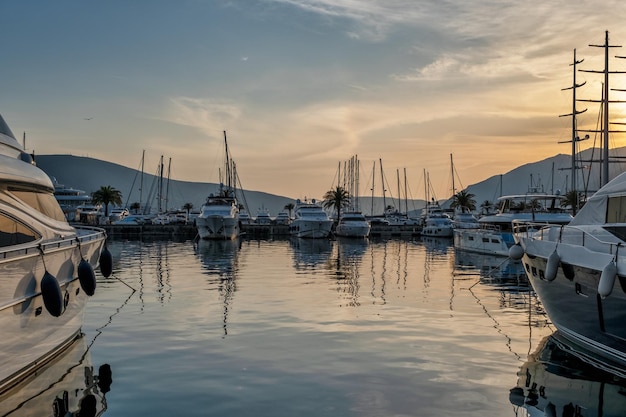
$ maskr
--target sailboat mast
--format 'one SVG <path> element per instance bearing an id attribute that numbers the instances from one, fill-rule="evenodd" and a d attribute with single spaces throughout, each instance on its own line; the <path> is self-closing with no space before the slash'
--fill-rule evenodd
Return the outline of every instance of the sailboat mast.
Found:
<path id="1" fill-rule="evenodd" d="M 225 171 L 226 181 L 228 189 L 232 188 L 231 180 L 231 176 L 232 176 L 229 157 L 229 153 L 228 149 L 226 131 L 223 131 L 224 136 L 225 156 Z"/>
<path id="2" fill-rule="evenodd" d="M 170 157 L 168 162 L 167 181 L 166 187 L 165 202 L 165 210 L 167 213 L 168 209 L 169 191 L 170 182 L 171 166 L 171 157 Z"/>
<path id="3" fill-rule="evenodd" d="M 140 192 L 139 207 L 141 211 L 141 207 L 143 200 L 143 189 L 144 171 L 145 151 L 144 149 L 142 152 L 141 167 L 140 188 Z M 148 214 L 146 213 L 145 212 L 145 205 L 142 214 Z"/>
<path id="4" fill-rule="evenodd" d="M 407 183 L 406 168 L 404 168 L 404 184 L 405 202 L 405 214 L 409 215 L 408 214 L 408 200 Z"/>
<path id="5" fill-rule="evenodd" d="M 452 184 L 452 196 L 456 195 L 455 181 L 454 174 L 454 169 L 453 156 L 451 152 L 450 157 L 451 168 Z"/>
<path id="6" fill-rule="evenodd" d="M 383 213 L 385 212 L 386 208 L 386 194 L 384 174 L 382 163 L 382 159 L 380 157 L 379 159 L 381 175 L 382 186 L 383 196 Z"/>
<path id="7" fill-rule="evenodd" d="M 373 162 L 372 175 L 372 186 L 371 190 L 372 192 L 371 209 L 371 213 L 372 217 L 374 214 L 374 199 L 375 179 L 375 161 Z"/>

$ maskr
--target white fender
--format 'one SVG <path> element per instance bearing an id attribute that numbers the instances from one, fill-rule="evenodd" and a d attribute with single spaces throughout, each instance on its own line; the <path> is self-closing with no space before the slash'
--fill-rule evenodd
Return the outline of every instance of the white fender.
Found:
<path id="1" fill-rule="evenodd" d="M 517 243 L 509 248 L 509 257 L 513 260 L 519 260 L 523 257 L 524 253 L 524 250 L 519 243 Z"/>
<path id="2" fill-rule="evenodd" d="M 603 299 L 610 295 L 613 289 L 615 281 L 617 275 L 617 271 L 616 262 L 612 261 L 605 266 L 602 272 L 598 286 L 598 292 Z"/>
<path id="3" fill-rule="evenodd" d="M 560 262 L 560 258 L 555 249 L 549 257 L 547 261 L 545 275 L 545 279 L 550 282 L 555 279 L 558 271 L 558 267 Z"/>

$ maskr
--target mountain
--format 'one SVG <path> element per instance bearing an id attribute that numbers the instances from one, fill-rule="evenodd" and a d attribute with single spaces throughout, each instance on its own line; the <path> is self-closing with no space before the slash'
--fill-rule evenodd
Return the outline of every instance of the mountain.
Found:
<path id="1" fill-rule="evenodd" d="M 495 202 L 500 195 L 524 194 L 534 189 L 540 192 L 559 194 L 564 194 L 571 189 L 571 155 L 559 154 L 558 155 L 536 162 L 523 165 L 501 175 L 496 175 L 466 188 L 470 193 L 474 194 L 478 207 L 485 201 Z M 578 169 L 577 184 L 578 189 L 587 189 L 589 196 L 600 187 L 600 179 L 601 166 L 599 161 L 600 150 L 596 148 L 590 148 L 580 152 L 577 156 L 578 165 L 583 167 Z M 626 156 L 626 146 L 610 150 L 609 178 L 613 178 L 625 170 L 620 161 Z M 443 206 L 449 205 L 450 199 Z"/>
<path id="2" fill-rule="evenodd" d="M 81 157 L 69 155 L 36 155 L 36 164 L 55 181 L 66 186 L 82 190 L 90 194 L 104 186 L 112 186 L 121 192 L 124 204 L 128 206 L 143 199 L 142 204 L 149 200 L 154 210 L 158 207 L 158 193 L 160 178 L 154 175 L 143 173 L 143 192 L 140 191 L 142 175 L 140 171 L 113 163 L 87 157 Z M 167 202 L 163 199 L 161 205 L 163 209 L 177 209 L 188 203 L 192 203 L 195 210 L 200 209 L 206 198 L 211 193 L 217 193 L 219 184 L 181 181 L 164 178 L 162 182 L 162 194 L 168 196 Z M 274 217 L 288 203 L 295 203 L 294 199 L 262 192 L 245 190 L 244 195 L 252 216 L 256 216 L 256 210 L 261 207 L 268 208 Z"/>
<path id="3" fill-rule="evenodd" d="M 109 162 L 91 158 L 68 155 L 36 155 L 36 164 L 52 178 L 61 184 L 91 193 L 106 185 L 111 186 L 121 191 L 125 205 L 129 206 L 135 202 L 140 202 L 140 194 L 144 201 L 151 195 L 152 208 L 157 208 L 157 193 L 159 177 L 149 174 L 143 174 L 144 191 L 140 193 L 141 175 L 140 171 Z M 494 176 L 465 188 L 476 197 L 477 206 L 486 201 L 495 202 L 499 196 L 511 194 L 524 194 L 532 188 L 549 193 L 564 193 L 570 189 L 571 155 L 559 154 L 537 162 L 522 165 L 504 174 Z M 199 209 L 209 194 L 217 192 L 218 184 L 169 180 L 163 179 L 163 194 L 168 194 L 167 209 L 181 208 L 185 203 L 192 203 L 195 209 Z M 266 207 L 273 217 L 289 203 L 295 204 L 296 199 L 257 191 L 244 190 L 245 201 L 253 217 L 259 207 Z M 383 198 L 362 196 L 359 200 L 361 210 L 366 214 L 381 214 L 385 205 L 399 206 L 401 212 L 407 207 L 411 216 L 418 216 L 425 201 L 419 199 L 404 201 L 388 197 L 383 204 Z M 582 162 L 586 165 L 578 174 L 579 190 L 585 182 L 591 193 L 599 188 L 600 163 Z M 600 153 L 598 149 L 590 148 L 580 153 L 577 158 L 582 161 L 597 160 Z M 610 164 L 610 179 L 624 171 L 621 163 Z M 617 159 L 626 157 L 626 147 L 611 149 L 611 157 Z M 441 205 L 449 207 L 450 199 Z M 162 208 L 166 209 L 166 203 L 162 200 Z"/>

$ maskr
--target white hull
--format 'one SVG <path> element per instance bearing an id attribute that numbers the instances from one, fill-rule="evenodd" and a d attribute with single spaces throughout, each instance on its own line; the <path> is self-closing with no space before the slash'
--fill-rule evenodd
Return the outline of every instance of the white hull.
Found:
<path id="1" fill-rule="evenodd" d="M 35 245 L 20 245 L 25 247 L 19 251 L 14 250 L 0 256 L 0 326 L 3 336 L 0 340 L 0 393 L 11 386 L 45 363 L 47 358 L 52 358 L 78 335 L 82 326 L 87 297 L 77 277 L 77 266 L 81 258 L 81 253 L 90 264 L 96 265 L 106 235 L 101 231 L 94 230 L 90 235 L 93 240 L 81 242 L 80 249 L 75 240 L 66 240 L 45 245 L 43 259 Z M 58 317 L 51 315 L 44 305 L 41 287 L 41 280 L 46 271 L 53 275 L 59 283 L 65 306 L 63 313 Z"/>
<path id="2" fill-rule="evenodd" d="M 295 237 L 302 238 L 325 238 L 330 235 L 333 223 L 332 220 L 309 220 L 297 219 L 292 222 L 290 226 L 290 234 Z"/>
<path id="3" fill-rule="evenodd" d="M 343 237 L 364 238 L 369 236 L 371 228 L 370 224 L 360 212 L 351 212 L 343 214 L 336 227 L 335 234 L 337 236 Z"/>
<path id="4" fill-rule="evenodd" d="M 509 256 L 509 248 L 514 242 L 513 234 L 503 234 L 492 230 L 482 229 L 454 229 L 454 247 L 461 250 L 490 255 L 505 256 Z"/>
<path id="5" fill-rule="evenodd" d="M 38 370 L 62 351 L 79 333 L 82 325 L 88 294 L 92 294 L 96 287 L 95 274 L 91 268 L 98 265 L 106 236 L 102 229 L 92 228 L 74 228 L 69 225 L 53 193 L 54 187 L 49 177 L 29 161 L 29 156 L 25 154 L 0 116 L 0 333 L 0 394 Z M 107 275 L 110 260 L 107 256 Z"/>
<path id="6" fill-rule="evenodd" d="M 350 224 L 338 225 L 335 232 L 336 236 L 344 237 L 348 237 L 363 238 L 368 237 L 370 232 L 371 227 L 368 223 L 364 224 L 358 223 Z"/>
<path id="7" fill-rule="evenodd" d="M 196 225 L 199 237 L 202 239 L 216 239 L 229 240 L 236 239 L 240 233 L 240 228 L 238 219 L 233 217 L 226 217 L 215 215 L 216 216 L 204 217 L 198 217 L 196 220 Z"/>

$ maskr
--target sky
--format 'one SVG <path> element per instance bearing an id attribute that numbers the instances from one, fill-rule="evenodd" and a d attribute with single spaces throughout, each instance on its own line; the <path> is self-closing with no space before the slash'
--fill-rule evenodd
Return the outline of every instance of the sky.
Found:
<path id="1" fill-rule="evenodd" d="M 19 140 L 26 134 L 26 148 L 38 154 L 69 154 L 95 158 L 138 169 L 145 150 L 144 171 L 154 174 L 163 155 L 172 179 L 199 182 L 218 182 L 223 153 L 224 130 L 243 188 L 295 198 L 320 198 L 337 184 L 339 167 L 355 155 L 360 161 L 359 193 L 382 195 L 381 175 L 385 177 L 386 190 L 405 180 L 411 197 L 424 198 L 426 177 L 437 199 L 449 198 L 452 191 L 451 156 L 454 162 L 456 190 L 529 163 L 571 151 L 571 144 L 557 143 L 571 139 L 571 118 L 558 116 L 572 112 L 572 86 L 575 48 L 580 69 L 604 70 L 604 49 L 589 45 L 603 45 L 608 30 L 610 45 L 624 48 L 610 48 L 609 70 L 626 70 L 626 60 L 613 57 L 626 54 L 625 6 L 621 0 L 580 1 L 436 0 L 117 0 L 97 2 L 80 0 L 0 0 L 2 59 L 0 66 L 0 112 Z M 603 76 L 593 73 L 577 72 L 577 98 L 600 99 Z M 578 127 L 595 129 L 599 111 L 598 103 L 578 102 Z M 626 122 L 626 107 L 616 102 L 610 108 L 611 120 Z M 626 88 L 626 75 L 611 75 L 610 88 Z M 625 146 L 626 134 L 612 135 L 613 146 Z M 626 99 L 626 92 L 611 92 L 611 100 Z M 593 145 L 595 135 L 581 144 L 581 150 Z"/>

